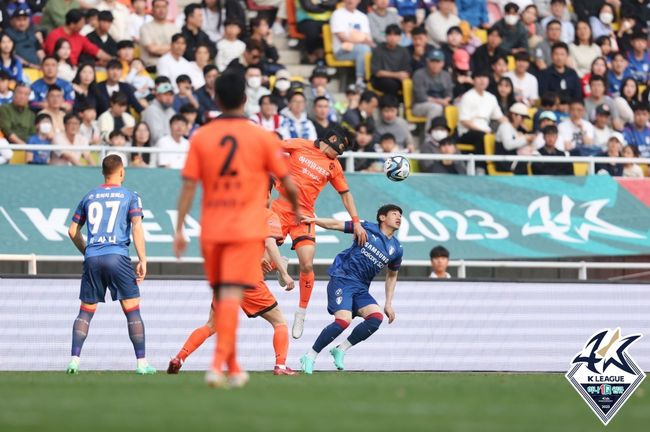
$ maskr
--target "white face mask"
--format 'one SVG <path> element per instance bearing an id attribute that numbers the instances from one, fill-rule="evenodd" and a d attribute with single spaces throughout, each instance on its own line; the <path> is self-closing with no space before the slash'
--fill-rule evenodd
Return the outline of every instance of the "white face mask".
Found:
<path id="1" fill-rule="evenodd" d="M 40 133 L 45 135 L 49 134 L 52 130 L 53 128 L 52 123 L 48 122 L 43 122 L 39 124 L 39 131 Z"/>
<path id="2" fill-rule="evenodd" d="M 283 79 L 279 79 L 281 80 L 276 81 L 275 86 L 279 91 L 287 91 L 290 87 L 291 84 L 289 80 Z"/>
<path id="3" fill-rule="evenodd" d="M 504 18 L 505 22 L 510 26 L 512 26 L 516 25 L 519 20 L 519 16 L 517 15 L 506 15 Z"/>
<path id="4" fill-rule="evenodd" d="M 613 18 L 614 18 L 613 14 L 606 12 L 604 12 L 599 15 L 599 17 L 600 21 L 607 25 L 611 24 L 613 22 Z"/>
<path id="5" fill-rule="evenodd" d="M 262 78 L 257 76 L 253 76 L 255 77 L 250 77 L 247 79 L 247 83 L 249 87 L 253 89 L 259 89 L 262 83 Z"/>
<path id="6" fill-rule="evenodd" d="M 438 142 L 442 140 L 448 136 L 448 135 L 447 131 L 440 129 L 435 129 L 431 132 L 431 136 L 433 140 Z"/>

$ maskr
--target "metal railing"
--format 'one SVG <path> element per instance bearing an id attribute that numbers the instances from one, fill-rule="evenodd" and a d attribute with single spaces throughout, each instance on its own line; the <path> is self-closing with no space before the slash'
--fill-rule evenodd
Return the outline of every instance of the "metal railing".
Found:
<path id="1" fill-rule="evenodd" d="M 588 165 L 588 174 L 595 174 L 595 165 L 600 163 L 605 164 L 609 163 L 622 164 L 633 163 L 650 165 L 650 158 L 632 158 L 588 156 L 569 156 L 563 157 L 530 155 L 526 156 L 510 155 L 451 154 L 409 153 L 391 153 L 353 152 L 347 151 L 339 157 L 345 160 L 345 171 L 354 173 L 354 162 L 358 159 L 367 159 L 378 160 L 399 155 L 415 160 L 445 161 L 462 161 L 467 162 L 467 175 L 476 175 L 476 162 L 532 162 L 555 163 L 584 163 Z M 186 153 L 186 149 L 164 149 L 153 147 L 136 147 L 128 146 L 122 147 L 100 146 L 72 146 L 50 145 L 22 145 L 0 145 L 0 149 L 8 149 L 16 151 L 60 151 L 87 152 L 99 153 L 101 159 L 110 153 Z"/>
<path id="2" fill-rule="evenodd" d="M 645 263 L 635 262 L 597 262 L 575 261 L 501 261 L 479 260 L 451 260 L 448 266 L 458 268 L 458 278 L 466 278 L 468 268 L 520 268 L 543 269 L 577 269 L 577 280 L 588 280 L 588 270 L 601 269 L 640 270 L 650 270 L 650 262 Z M 0 262 L 28 262 L 28 275 L 38 275 L 37 262 L 82 262 L 84 258 L 80 255 L 64 256 L 25 254 L 0 254 Z M 203 263 L 203 258 L 197 257 L 185 257 L 178 259 L 171 257 L 148 257 L 147 263 L 182 263 L 199 264 Z M 429 267 L 432 263 L 428 260 L 404 260 L 401 265 L 415 267 Z M 314 265 L 330 265 L 333 260 L 318 258 L 314 260 Z M 295 265 L 299 264 L 297 258 L 289 259 L 289 264 Z M 132 257 L 132 260 L 137 261 L 137 257 Z"/>

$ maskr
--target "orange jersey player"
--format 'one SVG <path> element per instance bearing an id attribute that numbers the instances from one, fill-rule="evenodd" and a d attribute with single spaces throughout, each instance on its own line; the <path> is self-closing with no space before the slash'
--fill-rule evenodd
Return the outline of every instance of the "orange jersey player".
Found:
<path id="1" fill-rule="evenodd" d="M 269 174 L 279 179 L 295 211 L 299 213 L 296 189 L 289 175 L 288 167 L 282 155 L 281 142 L 275 135 L 262 129 L 244 117 L 245 91 L 245 78 L 235 73 L 225 73 L 216 80 L 217 101 L 223 110 L 223 115 L 198 129 L 190 143 L 190 148 L 182 175 L 184 179 L 178 205 L 178 218 L 173 252 L 180 258 L 188 243 L 183 234 L 184 220 L 191 207 L 197 185 L 201 183 L 203 190 L 201 209 L 201 246 L 206 276 L 214 291 L 215 301 L 215 330 L 218 335 L 213 365 L 206 375 L 206 382 L 213 387 L 244 386 L 249 376 L 241 370 L 236 360 L 236 338 L 239 308 L 243 294 L 242 289 L 254 289 L 263 276 L 260 265 L 264 252 L 264 242 L 268 232 L 266 221 L 260 216 L 266 208 Z M 229 370 L 228 378 L 223 373 L 225 364 Z"/>
<path id="2" fill-rule="evenodd" d="M 304 216 L 313 217 L 316 199 L 327 183 L 331 183 L 341 196 L 342 201 L 354 224 L 354 234 L 359 244 L 365 244 L 367 235 L 360 222 L 353 197 L 350 191 L 340 163 L 336 158 L 345 151 L 348 144 L 345 131 L 339 127 L 327 129 L 325 136 L 313 141 L 302 139 L 290 139 L 283 142 L 283 150 L 289 154 L 290 172 L 299 189 L 299 199 L 300 211 Z M 314 282 L 313 263 L 315 252 L 315 227 L 313 223 L 295 223 L 296 218 L 289 201 L 289 191 L 279 186 L 280 197 L 272 205 L 272 209 L 280 216 L 284 236 L 289 234 L 293 242 L 292 246 L 298 256 L 300 269 L 300 294 L 299 307 L 295 314 L 292 332 L 293 338 L 301 338 L 304 326 L 304 321 Z"/>

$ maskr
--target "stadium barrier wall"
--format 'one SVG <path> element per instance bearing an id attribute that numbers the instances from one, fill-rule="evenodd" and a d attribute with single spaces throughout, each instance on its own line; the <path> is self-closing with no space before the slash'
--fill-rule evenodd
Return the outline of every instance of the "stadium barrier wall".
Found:
<path id="1" fill-rule="evenodd" d="M 650 286 L 641 284 L 543 283 L 436 281 L 418 282 L 400 281 L 397 286 L 394 302 L 396 321 L 389 325 L 385 319 L 377 334 L 348 352 L 346 363 L 348 370 L 463 371 L 543 371 L 566 372 L 572 359 L 581 351 L 589 337 L 599 329 L 620 327 L 623 335 L 642 332 L 645 336 L 629 350 L 643 370 L 650 371 Z M 0 279 L 0 370 L 65 370 L 70 352 L 71 328 L 78 311 L 79 280 L 74 279 Z M 191 331 L 206 322 L 210 303 L 210 291 L 203 281 L 147 280 L 142 285 L 142 315 L 146 326 L 147 358 L 163 373 L 169 359 L 176 354 Z M 134 368 L 135 361 L 123 313 L 117 303 L 101 304 L 91 323 L 89 335 L 82 352 L 82 370 L 129 370 Z M 269 370 L 273 367 L 272 328 L 263 318 L 248 319 L 241 313 L 238 350 L 242 365 L 249 370 Z M 298 359 L 311 345 L 323 327 L 333 320 L 326 312 L 326 281 L 317 281 L 309 308 L 303 338 L 290 341 L 289 367 L 299 367 Z M 204 370 L 209 366 L 213 350 L 213 337 L 187 360 L 183 370 Z M 285 292 L 273 281 L 268 281 L 290 325 L 298 298 L 298 292 Z M 334 370 L 327 351 L 323 351 L 316 364 L 316 370 Z M 370 290 L 383 308 L 384 282 L 374 282 Z M 342 340 L 358 322 L 358 317 L 338 340 Z"/>

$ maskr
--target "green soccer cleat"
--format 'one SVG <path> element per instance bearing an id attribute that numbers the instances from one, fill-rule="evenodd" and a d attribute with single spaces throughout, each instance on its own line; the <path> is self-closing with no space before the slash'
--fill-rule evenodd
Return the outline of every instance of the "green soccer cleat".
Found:
<path id="1" fill-rule="evenodd" d="M 340 371 L 344 370 L 344 362 L 345 351 L 342 350 L 337 347 L 335 347 L 330 350 L 330 354 L 332 355 L 334 362 L 335 367 Z"/>
<path id="2" fill-rule="evenodd" d="M 71 361 L 68 366 L 66 372 L 68 374 L 77 374 L 79 373 L 79 369 L 78 371 L 79 366 L 76 362 L 72 361 Z"/>
<path id="3" fill-rule="evenodd" d="M 306 374 L 313 374 L 314 360 L 309 357 L 305 354 L 300 359 L 301 367 L 302 371 Z"/>
<path id="4" fill-rule="evenodd" d="M 157 370 L 153 367 L 151 365 L 147 364 L 148 365 L 136 367 L 135 373 L 139 375 L 151 375 L 156 374 Z"/>

